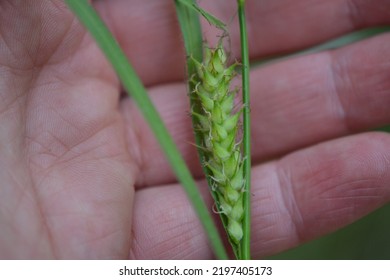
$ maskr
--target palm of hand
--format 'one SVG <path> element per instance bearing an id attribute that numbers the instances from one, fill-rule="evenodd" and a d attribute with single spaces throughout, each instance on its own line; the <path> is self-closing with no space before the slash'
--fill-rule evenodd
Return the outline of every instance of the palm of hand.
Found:
<path id="1" fill-rule="evenodd" d="M 178 185 L 173 183 L 173 177 L 163 160 L 150 133 L 146 128 L 130 99 L 120 99 L 120 84 L 97 47 L 59 0 L 4 2 L 0 4 L 1 36 L 0 60 L 1 64 L 0 151 L 1 158 L 0 215 L 0 255 L 6 258 L 207 258 L 212 256 L 201 228 Z M 385 183 L 389 179 L 388 154 L 385 148 L 390 142 L 386 134 L 368 134 L 343 139 L 294 153 L 279 161 L 254 166 L 253 187 L 254 255 L 261 256 L 277 252 L 344 225 L 387 201 L 390 195 Z M 126 42 L 124 27 L 120 27 L 112 14 L 119 15 L 124 1 L 119 1 L 104 13 L 129 55 L 133 55 L 147 84 L 155 85 L 150 91 L 163 116 L 173 131 L 188 161 L 193 162 L 195 155 L 193 148 L 185 141 L 190 141 L 189 119 L 183 109 L 185 102 L 185 87 L 181 85 L 156 85 L 175 79 L 183 64 L 175 63 L 169 73 L 161 73 L 160 67 L 140 66 L 142 57 L 137 61 L 136 53 L 154 48 Z M 254 161 L 283 154 L 345 133 L 336 116 L 333 120 L 325 108 L 315 115 L 329 121 L 323 128 L 307 132 L 305 126 L 315 125 L 299 118 L 291 134 L 286 130 L 286 141 L 275 143 L 264 135 L 263 129 L 274 136 L 280 133 L 265 125 L 254 129 Z M 277 98 L 256 102 L 260 97 L 253 96 L 253 118 L 265 120 L 272 119 L 287 127 L 286 116 L 278 116 L 263 106 L 283 107 L 284 101 Z M 376 106 L 376 119 L 353 120 L 360 128 L 376 125 L 389 120 L 389 115 L 384 108 Z M 283 67 L 293 63 L 261 69 L 262 80 L 257 80 L 260 88 L 276 79 L 267 79 L 278 71 L 283 78 Z M 173 24 L 161 29 L 175 39 L 165 44 L 162 49 L 180 49 L 180 43 L 177 27 Z M 164 16 L 173 15 L 173 8 L 166 4 L 156 4 L 155 13 L 160 10 Z M 285 114 L 306 110 L 291 106 Z M 382 81 L 388 92 L 381 97 L 389 99 L 389 84 Z M 307 69 L 304 63 L 296 62 L 294 68 Z M 168 62 L 173 58 L 165 54 L 160 60 Z M 294 131 L 306 133 L 302 141 Z M 107 8 L 108 4 L 103 1 L 96 5 Z M 158 59 L 159 54 L 151 54 L 150 60 Z M 364 160 L 355 163 L 353 155 Z M 325 58 L 319 56 L 317 63 L 321 64 Z M 199 175 L 199 168 L 193 167 L 194 173 Z M 135 185 L 148 187 L 135 190 Z M 287 92 L 285 88 L 277 92 Z"/>

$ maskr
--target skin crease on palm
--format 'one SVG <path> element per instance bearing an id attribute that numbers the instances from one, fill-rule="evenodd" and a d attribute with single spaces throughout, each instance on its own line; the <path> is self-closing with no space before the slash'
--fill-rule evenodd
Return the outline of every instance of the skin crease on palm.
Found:
<path id="1" fill-rule="evenodd" d="M 119 81 L 97 46 L 68 10 L 62 0 L 2 0 L 0 7 L 0 259 L 19 259 L 206 259 L 214 258 L 205 235 L 183 191 L 177 183 L 154 138 L 131 99 L 123 96 Z M 390 123 L 390 34 L 384 34 L 337 50 L 299 57 L 252 70 L 251 74 L 253 167 L 252 172 L 252 258 L 264 258 L 341 228 L 387 203 L 390 198 L 390 135 L 368 130 Z M 115 35 L 139 74 L 196 178 L 208 204 L 212 208 L 193 144 L 185 82 L 185 58 L 173 1 L 100 0 L 92 2 Z M 390 24 L 390 1 L 342 0 L 271 0 L 253 1 L 247 3 L 250 50 L 252 59 L 298 50 L 364 27 Z M 239 45 L 235 1 L 200 1 L 204 7 L 230 25 L 232 58 L 239 55 Z M 204 33 L 210 42 L 215 40 L 215 32 L 204 22 Z"/>

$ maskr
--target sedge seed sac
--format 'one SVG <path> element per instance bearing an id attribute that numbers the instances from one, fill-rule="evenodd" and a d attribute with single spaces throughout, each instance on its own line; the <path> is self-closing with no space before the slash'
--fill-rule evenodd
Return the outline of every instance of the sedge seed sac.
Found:
<path id="1" fill-rule="evenodd" d="M 201 143 L 204 156 L 204 165 L 209 171 L 209 177 L 210 189 L 215 192 L 216 202 L 222 214 L 226 216 L 227 223 L 226 229 L 231 241 L 239 245 L 243 235 L 242 222 L 244 210 L 243 209 L 243 192 L 245 180 L 243 173 L 243 159 L 241 151 L 240 142 L 238 138 L 239 126 L 239 122 L 241 111 L 234 111 L 234 98 L 237 92 L 236 90 L 231 90 L 231 84 L 233 77 L 234 79 L 236 63 L 228 67 L 226 54 L 221 43 L 216 49 L 205 48 L 205 57 L 203 63 L 196 61 L 198 76 L 193 94 L 193 98 L 197 99 L 200 109 L 193 115 L 197 121 L 197 129 L 202 135 Z"/>

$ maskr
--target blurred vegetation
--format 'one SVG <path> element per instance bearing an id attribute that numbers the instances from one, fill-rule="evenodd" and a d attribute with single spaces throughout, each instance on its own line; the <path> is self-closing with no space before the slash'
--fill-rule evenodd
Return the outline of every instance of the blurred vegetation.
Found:
<path id="1" fill-rule="evenodd" d="M 379 129 L 377 130 L 379 131 L 390 132 L 390 125 L 388 126 L 383 127 Z"/>
<path id="2" fill-rule="evenodd" d="M 366 260 L 375 259 L 390 259 L 390 243 L 389 239 L 390 235 L 390 203 L 387 206 L 383 207 L 367 216 L 352 224 L 334 233 L 308 243 L 296 248 L 274 256 L 268 259 L 291 260 L 295 260 L 342 259 L 362 259 Z"/>

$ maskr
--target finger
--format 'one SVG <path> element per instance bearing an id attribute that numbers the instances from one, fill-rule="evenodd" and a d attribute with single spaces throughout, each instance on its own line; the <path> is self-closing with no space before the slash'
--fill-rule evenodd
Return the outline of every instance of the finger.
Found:
<path id="1" fill-rule="evenodd" d="M 273 164 L 266 165 L 255 174 L 255 181 L 253 187 L 255 191 L 252 201 L 253 217 L 253 247 L 254 257 L 261 257 L 277 253 L 307 241 L 334 231 L 364 216 L 379 207 L 387 203 L 390 199 L 390 190 L 388 182 L 390 175 L 390 155 L 388 147 L 390 146 L 390 135 L 383 133 L 367 133 L 362 135 L 352 136 L 329 142 L 292 154 Z"/>
<path id="2" fill-rule="evenodd" d="M 390 176 L 390 135 L 382 133 L 368 133 L 323 143 L 314 147 L 299 151 L 277 161 L 254 167 L 252 181 L 252 245 L 253 258 L 262 258 L 290 248 L 312 239 L 333 231 L 350 223 L 379 207 L 390 200 L 390 189 L 388 183 Z M 131 258 L 152 259 L 167 259 L 180 258 L 193 259 L 210 258 L 211 252 L 204 235 L 189 203 L 178 185 L 144 189 L 136 192 L 132 250 L 130 254 Z"/>
<path id="3" fill-rule="evenodd" d="M 301 57 L 252 71 L 252 110 L 251 117 L 256 120 L 252 128 L 254 132 L 253 143 L 255 160 L 276 157 L 293 150 L 320 142 L 329 139 L 349 134 L 377 128 L 390 123 L 390 111 L 387 106 L 390 102 L 390 66 L 388 57 L 390 53 L 390 35 L 384 35 L 334 51 Z"/>
<path id="4" fill-rule="evenodd" d="M 276 1 L 269 0 L 265 1 L 247 1 L 247 14 L 250 50 L 251 56 L 257 58 L 292 51 L 322 42 L 348 32 L 369 26 L 390 24 L 390 2 L 386 0 L 377 0 L 374 6 L 370 1 L 360 0 L 331 0 L 327 1 L 317 0 L 306 0 L 294 1 L 290 0 Z M 159 1 L 143 2 L 141 6 L 133 1 L 117 0 L 115 1 L 97 1 L 95 5 L 118 39 L 145 84 L 150 85 L 182 79 L 185 75 L 184 50 L 173 1 Z M 202 1 L 202 6 L 229 24 L 233 57 L 239 57 L 239 34 L 236 13 L 236 2 L 220 0 L 218 1 Z M 207 23 L 203 21 L 203 30 L 208 42 L 214 42 L 217 31 Z"/>
<path id="5" fill-rule="evenodd" d="M 134 204 L 134 212 L 131 251 L 129 255 L 131 259 L 210 259 L 214 256 L 211 251 L 205 234 L 200 223 L 189 202 L 184 191 L 176 184 L 141 190 L 136 192 Z M 210 207 L 212 204 L 209 194 L 208 196 L 207 203 Z M 202 190 L 207 192 L 207 187 L 203 181 Z"/>
<path id="6" fill-rule="evenodd" d="M 390 113 L 388 109 L 390 102 L 390 65 L 387 60 L 390 55 L 390 35 L 384 35 L 331 52 L 326 52 L 292 59 L 252 71 L 251 82 L 252 154 L 254 162 L 277 157 L 294 150 L 333 138 L 374 128 L 390 123 Z M 174 181 L 174 177 L 147 125 L 139 114 L 131 100 L 125 99 L 122 105 L 122 110 L 125 116 L 130 153 L 138 160 L 139 171 L 138 185 L 155 185 Z M 149 92 L 166 124 L 195 176 L 201 176 L 201 169 L 197 161 L 196 148 L 192 145 L 194 141 L 188 109 L 189 105 L 185 87 L 180 85 L 166 85 L 162 87 L 151 88 Z"/>

